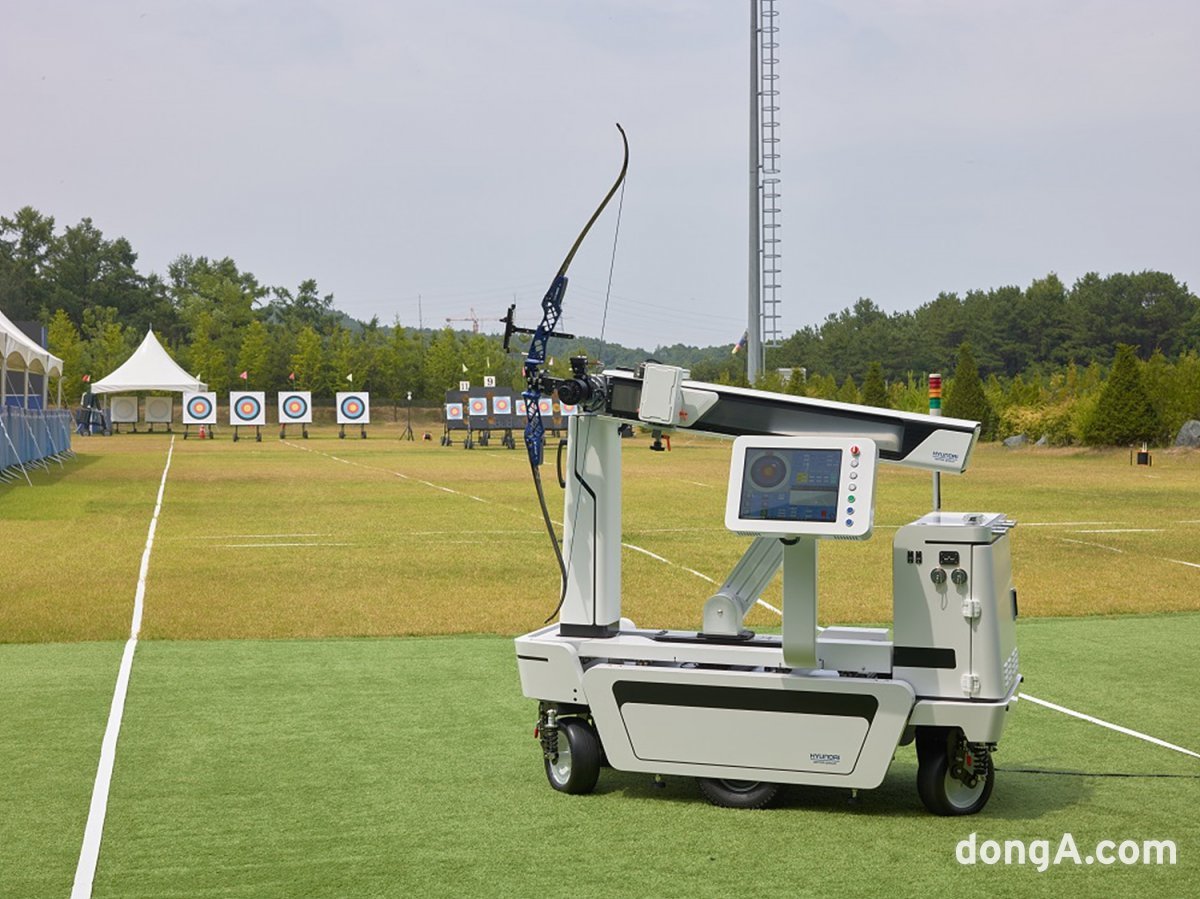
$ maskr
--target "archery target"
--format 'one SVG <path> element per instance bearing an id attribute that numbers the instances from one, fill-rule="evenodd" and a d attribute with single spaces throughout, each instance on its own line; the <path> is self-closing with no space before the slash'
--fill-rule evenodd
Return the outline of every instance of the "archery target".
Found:
<path id="1" fill-rule="evenodd" d="M 281 424 L 296 423 L 306 424 L 312 422 L 311 392 L 307 391 L 282 392 L 278 396 L 278 419 Z"/>
<path id="2" fill-rule="evenodd" d="M 542 415 L 549 415 L 553 414 L 553 403 L 551 399 L 547 397 L 543 397 L 538 400 L 538 408 Z"/>
<path id="3" fill-rule="evenodd" d="M 217 424 L 216 392 L 196 393 L 185 392 L 183 399 L 183 414 L 182 419 L 184 424 L 193 425 L 205 424 L 210 425 Z"/>
<path id="4" fill-rule="evenodd" d="M 135 396 L 123 396 L 112 397 L 110 408 L 110 418 L 113 424 L 130 423 L 136 423 L 138 419 L 138 402 Z"/>
<path id="5" fill-rule="evenodd" d="M 517 398 L 515 402 L 514 414 L 518 416 L 525 417 L 527 414 L 527 407 L 526 400 L 522 398 Z"/>
<path id="6" fill-rule="evenodd" d="M 266 424 L 265 399 L 265 392 L 257 391 L 253 392 L 230 392 L 230 424 L 237 426 L 257 426 Z"/>
<path id="7" fill-rule="evenodd" d="M 487 397 L 473 397 L 469 399 L 469 414 L 472 416 L 486 416 L 488 413 Z"/>
<path id="8" fill-rule="evenodd" d="M 501 396 L 494 396 L 492 399 L 492 408 L 493 414 L 498 416 L 511 414 L 512 410 L 512 405 L 509 397 Z"/>
<path id="9" fill-rule="evenodd" d="M 463 418 L 463 403 L 446 403 L 445 408 L 446 419 L 449 421 L 461 421 Z"/>
<path id="10" fill-rule="evenodd" d="M 560 415 L 565 416 L 576 414 L 577 409 L 577 405 L 570 405 L 560 402 Z"/>
<path id="11" fill-rule="evenodd" d="M 173 402 L 171 397 L 148 397 L 144 404 L 144 420 L 148 423 L 171 423 L 173 416 Z"/>
<path id="12" fill-rule="evenodd" d="M 366 424 L 370 422 L 369 403 L 369 394 L 365 392 L 338 392 L 336 396 L 337 424 Z"/>

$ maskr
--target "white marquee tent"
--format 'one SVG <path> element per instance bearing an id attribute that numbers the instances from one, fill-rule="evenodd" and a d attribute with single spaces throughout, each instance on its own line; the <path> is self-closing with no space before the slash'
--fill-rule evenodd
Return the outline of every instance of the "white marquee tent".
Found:
<path id="1" fill-rule="evenodd" d="M 98 394 L 156 390 L 174 392 L 198 392 L 207 390 L 207 385 L 181 368 L 167 353 L 151 330 L 128 360 L 107 376 L 91 385 L 92 392 Z"/>
<path id="2" fill-rule="evenodd" d="M 62 375 L 62 360 L 50 353 L 29 337 L 0 312 L 0 406 L 7 405 L 12 397 L 20 406 L 36 406 L 39 398 L 41 408 L 46 408 L 49 377 Z M 31 394 L 31 376 L 40 383 L 40 390 L 36 386 Z M 61 380 L 59 386 L 58 405 L 61 405 Z"/>

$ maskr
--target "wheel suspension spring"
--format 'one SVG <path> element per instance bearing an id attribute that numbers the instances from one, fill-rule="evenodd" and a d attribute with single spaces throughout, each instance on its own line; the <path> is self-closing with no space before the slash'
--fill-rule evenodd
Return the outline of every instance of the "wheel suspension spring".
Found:
<path id="1" fill-rule="evenodd" d="M 557 709 L 543 705 L 539 710 L 539 720 L 537 730 L 537 735 L 540 741 L 544 757 L 552 763 L 558 762 L 558 739 L 559 733 Z"/>
<path id="2" fill-rule="evenodd" d="M 977 784 L 981 776 L 985 776 L 988 769 L 991 747 L 984 743 L 969 743 L 964 740 L 960 740 L 953 760 L 952 773 L 960 780 L 968 786 L 974 788 Z"/>

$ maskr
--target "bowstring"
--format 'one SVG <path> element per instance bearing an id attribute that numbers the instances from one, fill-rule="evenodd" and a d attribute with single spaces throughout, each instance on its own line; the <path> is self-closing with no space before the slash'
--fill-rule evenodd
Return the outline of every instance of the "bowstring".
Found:
<path id="1" fill-rule="evenodd" d="M 602 320 L 597 357 L 602 362 L 605 342 L 606 325 L 622 214 L 624 196 L 627 179 L 627 174 L 622 180 L 618 203 L 618 207 L 614 233 Z M 547 624 L 557 616 L 565 601 L 571 559 L 573 554 L 568 546 L 565 558 L 551 528 L 551 534 L 560 569 L 562 584 L 559 602 L 554 610 L 542 623 Z M 571 527 L 572 543 L 576 533 L 580 505 L 576 503 Z M 538 483 L 539 500 L 541 501 L 545 519 L 549 525 L 549 517 L 541 491 L 540 477 Z"/>

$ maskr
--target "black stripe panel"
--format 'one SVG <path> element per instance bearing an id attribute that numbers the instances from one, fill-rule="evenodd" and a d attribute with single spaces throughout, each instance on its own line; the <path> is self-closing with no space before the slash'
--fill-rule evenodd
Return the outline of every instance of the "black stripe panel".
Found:
<path id="1" fill-rule="evenodd" d="M 843 717 L 860 717 L 871 723 L 878 709 L 878 698 L 868 694 L 780 689 L 765 689 L 640 681 L 619 681 L 613 684 L 613 693 L 619 707 L 629 703 L 787 713 L 824 715 Z"/>
<path id="2" fill-rule="evenodd" d="M 914 647 L 894 646 L 893 651 L 893 667 L 929 668 L 936 669 L 957 669 L 956 654 L 953 648 Z"/>

